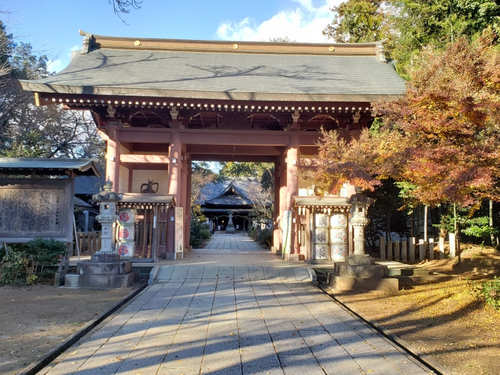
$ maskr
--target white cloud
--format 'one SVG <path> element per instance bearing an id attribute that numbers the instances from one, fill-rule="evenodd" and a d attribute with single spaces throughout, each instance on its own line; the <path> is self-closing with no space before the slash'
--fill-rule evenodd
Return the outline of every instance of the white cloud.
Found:
<path id="1" fill-rule="evenodd" d="M 47 70 L 50 72 L 56 73 L 60 71 L 69 65 L 70 60 L 71 61 L 73 53 L 81 48 L 81 46 L 77 45 L 73 45 L 70 49 L 65 55 L 64 57 L 53 59 L 49 59 L 47 63 Z"/>
<path id="2" fill-rule="evenodd" d="M 220 24 L 216 33 L 220 39 L 229 40 L 264 41 L 268 41 L 274 38 L 287 38 L 292 41 L 301 42 L 325 42 L 329 40 L 322 33 L 326 26 L 332 21 L 333 17 L 331 10 L 332 7 L 342 2 L 344 0 L 322 0 L 321 4 L 317 6 L 314 5 L 313 0 L 292 0 L 297 6 L 293 9 L 288 9 L 280 11 L 268 19 L 258 23 L 251 19 L 246 17 L 238 21 L 230 21 Z"/>

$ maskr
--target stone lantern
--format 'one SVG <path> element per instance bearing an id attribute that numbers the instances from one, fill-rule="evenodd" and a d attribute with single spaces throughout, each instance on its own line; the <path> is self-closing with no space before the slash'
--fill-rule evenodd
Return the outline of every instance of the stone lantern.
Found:
<path id="1" fill-rule="evenodd" d="M 113 227 L 118 217 L 116 214 L 116 203 L 121 199 L 120 195 L 112 191 L 112 183 L 108 181 L 105 184 L 102 191 L 92 197 L 96 203 L 99 203 L 100 213 L 96 218 L 101 225 L 101 249 L 96 254 L 100 255 L 109 254 L 118 254 L 115 250 L 114 235 Z"/>
<path id="2" fill-rule="evenodd" d="M 233 213 L 231 210 L 229 213 L 228 225 L 227 223 L 226 229 L 226 233 L 234 233 L 235 231 L 235 229 L 233 221 Z"/>
<path id="3" fill-rule="evenodd" d="M 120 195 L 112 191 L 112 186 L 111 182 L 106 182 L 102 191 L 94 195 L 93 200 L 100 205 L 100 213 L 96 218 L 101 224 L 101 249 L 92 256 L 90 261 L 79 262 L 77 266 L 78 272 L 80 276 L 80 286 L 92 288 L 113 288 L 126 287 L 130 286 L 134 278 L 132 271 L 132 265 L 130 261 L 121 260 L 116 248 L 115 243 L 113 226 L 118 218 L 116 211 L 117 202 L 121 199 Z"/>
<path id="4" fill-rule="evenodd" d="M 368 211 L 368 207 L 373 203 L 373 199 L 364 196 L 360 194 L 356 194 L 352 196 L 351 201 L 352 206 L 351 211 L 351 224 L 353 228 L 354 257 L 366 257 L 365 248 L 365 238 L 364 231 L 366 226 L 369 222 L 367 215 Z"/>

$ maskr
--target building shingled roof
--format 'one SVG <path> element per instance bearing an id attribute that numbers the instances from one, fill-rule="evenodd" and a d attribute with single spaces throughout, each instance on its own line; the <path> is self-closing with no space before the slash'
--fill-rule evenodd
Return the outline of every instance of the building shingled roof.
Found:
<path id="1" fill-rule="evenodd" d="M 259 180 L 254 178 L 247 178 L 243 177 L 238 179 L 228 180 L 218 180 L 205 185 L 201 189 L 199 197 L 196 203 L 202 206 L 207 205 L 238 206 L 252 206 L 257 199 L 265 200 L 265 203 L 270 203 L 270 196 L 263 191 L 262 186 Z M 234 190 L 234 194 L 230 192 Z"/>
<path id="2" fill-rule="evenodd" d="M 148 49 L 147 43 L 140 49 L 141 41 L 128 47 L 128 38 L 101 37 L 113 41 L 119 47 L 107 48 L 98 43 L 88 53 L 76 54 L 67 68 L 55 75 L 36 81 L 21 81 L 23 88 L 28 91 L 75 94 L 168 97 L 199 99 L 301 101 L 370 101 L 381 96 L 391 96 L 405 94 L 405 83 L 397 74 L 391 64 L 381 61 L 378 53 L 364 54 L 357 53 L 347 54 L 282 53 L 288 48 L 294 51 L 302 51 L 302 47 L 314 50 L 328 45 L 316 44 L 253 43 L 263 48 L 261 53 L 250 53 L 231 51 L 221 52 L 214 41 L 191 41 L 159 40 L 159 45 L 174 46 L 169 49 Z M 189 43 L 197 43 L 207 50 L 189 50 Z M 357 51 L 355 44 L 346 51 Z M 246 42 L 234 42 L 235 48 L 241 44 Z M 374 52 L 376 44 L 370 43 Z"/>
<path id="3" fill-rule="evenodd" d="M 48 174 L 63 174 L 70 169 L 78 175 L 101 176 L 94 161 L 87 159 L 55 159 L 33 158 L 0 158 L 0 173 L 17 173 L 22 174 L 26 173 L 31 174 L 35 173 Z"/>

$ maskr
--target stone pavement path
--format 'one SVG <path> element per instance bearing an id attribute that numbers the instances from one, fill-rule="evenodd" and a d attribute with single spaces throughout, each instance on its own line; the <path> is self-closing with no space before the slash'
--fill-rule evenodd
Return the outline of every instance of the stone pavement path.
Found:
<path id="1" fill-rule="evenodd" d="M 247 235 L 246 233 L 238 232 L 231 234 L 227 234 L 223 232 L 217 232 L 212 237 L 203 249 L 197 249 L 197 251 L 202 252 L 220 253 L 225 252 L 250 252 L 262 250 L 260 246 Z"/>
<path id="2" fill-rule="evenodd" d="M 177 375 L 204 374 L 244 375 L 249 374 L 281 375 L 370 374 L 427 374 L 432 373 L 415 361 L 361 321 L 350 314 L 311 284 L 308 269 L 302 266 L 283 264 L 278 260 L 259 262 L 260 255 L 255 257 L 252 265 L 248 259 L 230 264 L 219 264 L 205 254 L 202 260 L 188 259 L 184 262 L 162 266 L 155 284 L 146 289 L 124 308 L 41 373 L 48 374 L 169 374 Z"/>

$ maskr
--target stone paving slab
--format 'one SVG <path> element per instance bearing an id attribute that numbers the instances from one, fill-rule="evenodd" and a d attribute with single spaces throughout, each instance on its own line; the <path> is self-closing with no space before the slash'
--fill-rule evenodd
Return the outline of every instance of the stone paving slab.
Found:
<path id="1" fill-rule="evenodd" d="M 170 374 L 175 375 L 206 374 L 243 375 L 252 374 L 274 375 L 401 374 L 416 375 L 432 373 L 374 330 L 345 310 L 312 284 L 307 270 L 302 266 L 284 264 L 276 259 L 270 262 L 248 264 L 248 258 L 230 265 L 205 257 L 203 261 L 174 263 L 162 266 L 158 273 L 157 283 L 148 287 L 118 313 L 108 320 L 41 372 L 43 374 Z"/>

